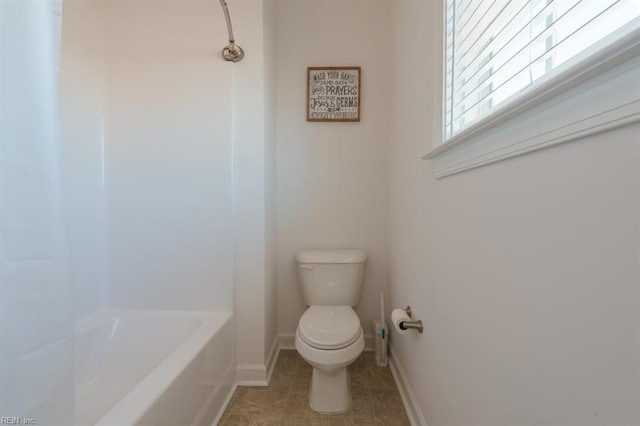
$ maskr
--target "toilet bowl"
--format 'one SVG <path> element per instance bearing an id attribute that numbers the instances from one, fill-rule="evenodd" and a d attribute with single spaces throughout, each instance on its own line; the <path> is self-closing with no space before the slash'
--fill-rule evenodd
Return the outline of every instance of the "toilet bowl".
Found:
<path id="1" fill-rule="evenodd" d="M 301 317 L 296 332 L 295 346 L 301 357 L 313 367 L 309 396 L 310 407 L 315 411 L 327 414 L 337 414 L 347 411 L 351 404 L 351 394 L 350 381 L 347 367 L 357 359 L 364 349 L 364 338 L 360 320 L 352 307 L 358 304 L 361 291 L 366 255 L 363 250 L 302 250 L 297 253 L 296 258 L 303 300 L 308 307 Z"/>
<path id="2" fill-rule="evenodd" d="M 310 306 L 301 317 L 296 333 L 295 346 L 301 357 L 313 367 L 310 389 L 309 400 L 310 407 L 315 411 L 327 414 L 337 414 L 347 411 L 351 405 L 351 388 L 347 367 L 357 359 L 364 349 L 364 335 L 358 316 L 350 306 L 321 306 Z"/>

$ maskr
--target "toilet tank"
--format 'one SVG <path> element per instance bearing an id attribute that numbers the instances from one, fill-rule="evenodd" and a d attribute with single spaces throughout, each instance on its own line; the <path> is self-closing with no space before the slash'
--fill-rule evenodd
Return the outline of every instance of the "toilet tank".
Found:
<path id="1" fill-rule="evenodd" d="M 354 306 L 358 304 L 362 286 L 364 266 L 366 259 L 366 254 L 363 250 L 356 249 L 352 250 L 302 250 L 297 253 L 296 257 L 298 273 L 304 302 L 307 306 L 318 305 L 331 305 Z"/>

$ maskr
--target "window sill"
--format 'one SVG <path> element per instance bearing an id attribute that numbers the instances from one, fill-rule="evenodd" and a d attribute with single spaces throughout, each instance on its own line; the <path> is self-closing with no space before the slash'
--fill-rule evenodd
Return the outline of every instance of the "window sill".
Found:
<path id="1" fill-rule="evenodd" d="M 432 160 L 436 178 L 440 178 L 520 155 L 556 145 L 632 123 L 640 120 L 640 31 L 635 31 L 627 36 L 600 52 L 559 75 L 456 135 L 422 158 Z"/>

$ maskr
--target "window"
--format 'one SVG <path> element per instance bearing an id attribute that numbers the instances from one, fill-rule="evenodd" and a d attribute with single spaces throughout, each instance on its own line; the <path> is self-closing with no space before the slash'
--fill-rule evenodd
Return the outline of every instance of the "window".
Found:
<path id="1" fill-rule="evenodd" d="M 446 0 L 445 141 L 520 95 L 535 88 L 539 83 L 555 75 L 558 70 L 566 69 L 589 53 L 600 49 L 640 25 L 640 3 L 636 0 L 531 0 L 527 1 L 503 0 Z"/>
<path id="2" fill-rule="evenodd" d="M 433 160 L 436 177 L 442 177 L 522 154 L 640 121 L 640 2 L 636 0 L 442 0 L 444 19 L 432 24 L 441 26 L 443 37 L 442 136 L 435 134 L 431 152 L 423 158 Z"/>

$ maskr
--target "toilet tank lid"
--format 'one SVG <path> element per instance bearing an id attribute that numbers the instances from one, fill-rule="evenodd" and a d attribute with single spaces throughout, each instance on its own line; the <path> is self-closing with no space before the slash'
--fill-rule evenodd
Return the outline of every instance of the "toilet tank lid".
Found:
<path id="1" fill-rule="evenodd" d="M 302 263 L 320 264 L 321 263 L 327 264 L 346 263 L 363 263 L 366 259 L 366 253 L 360 249 L 352 249 L 350 250 L 300 250 L 296 255 L 297 262 Z"/>

